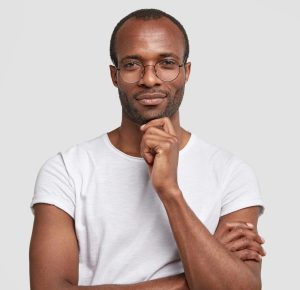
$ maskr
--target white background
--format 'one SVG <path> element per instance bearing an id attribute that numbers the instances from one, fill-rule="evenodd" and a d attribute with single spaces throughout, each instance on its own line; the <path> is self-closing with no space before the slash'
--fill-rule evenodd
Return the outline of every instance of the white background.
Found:
<path id="1" fill-rule="evenodd" d="M 299 150 L 300 50 L 300 1 L 243 1 L 150 1 L 116 1 L 105 2 L 98 0 L 26 0 L 0 0 L 0 104 L 1 148 L 0 170 L 1 186 L 1 238 L 0 257 L 1 289 L 29 289 L 28 251 L 33 219 L 29 206 L 32 196 L 36 175 L 43 162 L 57 152 L 119 126 L 121 118 L 121 109 L 116 89 L 112 86 L 109 76 L 109 45 L 110 35 L 117 21 L 133 10 L 140 8 L 159 8 L 177 17 L 184 25 L 190 37 L 192 72 L 180 110 L 182 126 L 210 142 L 218 144 L 235 153 L 251 165 L 258 177 L 266 206 L 265 214 L 260 218 L 260 233 L 267 241 L 265 247 L 268 255 L 263 259 L 263 290 L 296 289 L 298 284 L 300 254 L 299 249 L 299 202 L 300 188 L 299 184 L 300 162 Z"/>

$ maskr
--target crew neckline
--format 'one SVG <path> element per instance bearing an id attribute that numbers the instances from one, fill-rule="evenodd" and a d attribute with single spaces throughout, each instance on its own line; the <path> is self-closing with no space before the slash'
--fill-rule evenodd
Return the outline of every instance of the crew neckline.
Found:
<path id="1" fill-rule="evenodd" d="M 119 156 L 132 161 L 143 162 L 145 162 L 143 157 L 138 157 L 127 154 L 115 147 L 111 142 L 108 136 L 108 132 L 107 132 L 105 133 L 104 134 L 104 139 L 106 143 L 111 150 L 119 155 Z M 194 141 L 195 136 L 192 132 L 188 132 L 192 134 L 191 135 L 188 141 L 184 147 L 179 151 L 179 156 L 181 156 L 187 151 L 188 151 Z"/>

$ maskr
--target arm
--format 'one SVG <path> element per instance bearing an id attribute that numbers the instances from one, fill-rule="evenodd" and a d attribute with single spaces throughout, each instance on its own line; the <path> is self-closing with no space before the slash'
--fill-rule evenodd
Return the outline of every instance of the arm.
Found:
<path id="1" fill-rule="evenodd" d="M 187 281 L 190 289 L 223 290 L 257 290 L 261 289 L 261 280 L 260 275 L 261 263 L 254 261 L 241 261 L 237 256 L 233 254 L 212 235 L 210 233 L 190 208 L 186 202 L 178 184 L 177 177 L 177 169 L 179 153 L 179 133 L 175 129 L 170 119 L 166 117 L 152 120 L 139 128 L 144 133 L 141 142 L 141 154 L 147 163 L 151 182 L 163 204 L 166 210 L 171 228 L 173 233 L 184 268 Z M 249 222 L 256 226 L 259 214 L 259 207 L 252 207 L 240 210 L 234 213 L 229 214 L 221 219 L 220 224 L 231 221 L 238 221 Z"/>
<path id="2" fill-rule="evenodd" d="M 189 290 L 186 282 L 184 274 L 133 284 L 123 285 L 78 286 L 78 272 L 79 254 L 73 219 L 66 213 L 55 206 L 43 204 L 38 204 L 34 206 L 35 213 L 35 217 L 30 246 L 30 282 L 32 290 L 81 290 L 120 290 L 124 289 L 137 290 L 153 290 L 158 289 L 162 290 L 166 289 L 171 290 Z"/>
<path id="3" fill-rule="evenodd" d="M 74 227 L 73 219 L 63 211 L 54 206 L 43 204 L 37 204 L 35 207 L 35 218 L 30 248 L 30 271 L 31 289 L 36 290 L 41 289 L 45 290 L 50 289 L 87 289 L 134 289 L 140 290 L 155 289 L 188 289 L 187 283 L 184 274 L 148 281 L 131 285 L 112 285 L 86 286 L 76 286 L 78 283 L 78 247 Z M 230 224 L 224 222 L 219 224 L 218 230 L 215 234 L 217 239 L 229 250 L 235 253 L 241 259 L 257 259 L 258 253 L 262 251 L 258 244 L 251 249 L 248 243 L 243 243 L 244 236 L 251 240 L 260 238 L 245 229 L 243 233 L 240 232 L 241 224 L 236 225 L 231 229 Z M 232 242 L 233 238 L 237 242 L 242 242 L 238 247 L 232 248 Z M 235 232 L 240 235 L 231 235 Z M 240 251 L 243 255 L 239 256 Z M 232 230 L 229 233 L 228 229 Z"/>
<path id="4" fill-rule="evenodd" d="M 229 251 L 211 234 L 188 206 L 183 197 L 182 192 L 179 190 L 167 195 L 161 194 L 163 196 L 168 196 L 168 198 L 162 200 L 166 210 L 169 220 L 178 248 L 185 271 L 186 278 L 190 289 L 206 289 L 223 290 L 227 289 L 234 290 L 257 290 L 261 289 L 261 280 L 260 275 L 261 267 L 261 263 L 256 261 L 242 261 L 235 255 Z M 250 222 L 256 227 L 259 214 L 259 207 L 252 207 L 237 211 L 227 215 L 220 220 L 219 229 L 227 222 L 238 221 Z M 218 236 L 218 228 L 216 233 Z"/>

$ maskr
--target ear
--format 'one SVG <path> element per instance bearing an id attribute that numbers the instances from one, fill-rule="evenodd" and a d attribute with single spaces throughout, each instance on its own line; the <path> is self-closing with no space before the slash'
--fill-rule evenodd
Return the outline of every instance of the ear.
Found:
<path id="1" fill-rule="evenodd" d="M 185 82 L 187 82 L 189 78 L 191 70 L 191 62 L 189 62 L 185 64 Z"/>
<path id="2" fill-rule="evenodd" d="M 109 66 L 110 70 L 110 73 L 113 84 L 115 87 L 118 87 L 117 76 L 117 70 L 115 66 L 111 65 Z"/>

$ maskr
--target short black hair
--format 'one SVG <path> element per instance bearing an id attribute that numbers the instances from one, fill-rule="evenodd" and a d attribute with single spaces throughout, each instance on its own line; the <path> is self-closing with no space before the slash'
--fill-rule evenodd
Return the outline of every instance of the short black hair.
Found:
<path id="1" fill-rule="evenodd" d="M 158 9 L 140 9 L 135 11 L 134 11 L 129 14 L 120 20 L 115 27 L 111 36 L 110 45 L 110 56 L 113 63 L 116 67 L 118 64 L 118 62 L 116 54 L 115 45 L 117 32 L 118 32 L 120 28 L 127 20 L 132 18 L 146 20 L 161 19 L 159 18 L 165 17 L 169 19 L 179 28 L 183 35 L 185 44 L 184 61 L 185 64 L 187 60 L 189 55 L 189 42 L 188 37 L 186 31 L 181 23 L 176 19 L 172 16 L 165 12 Z"/>

